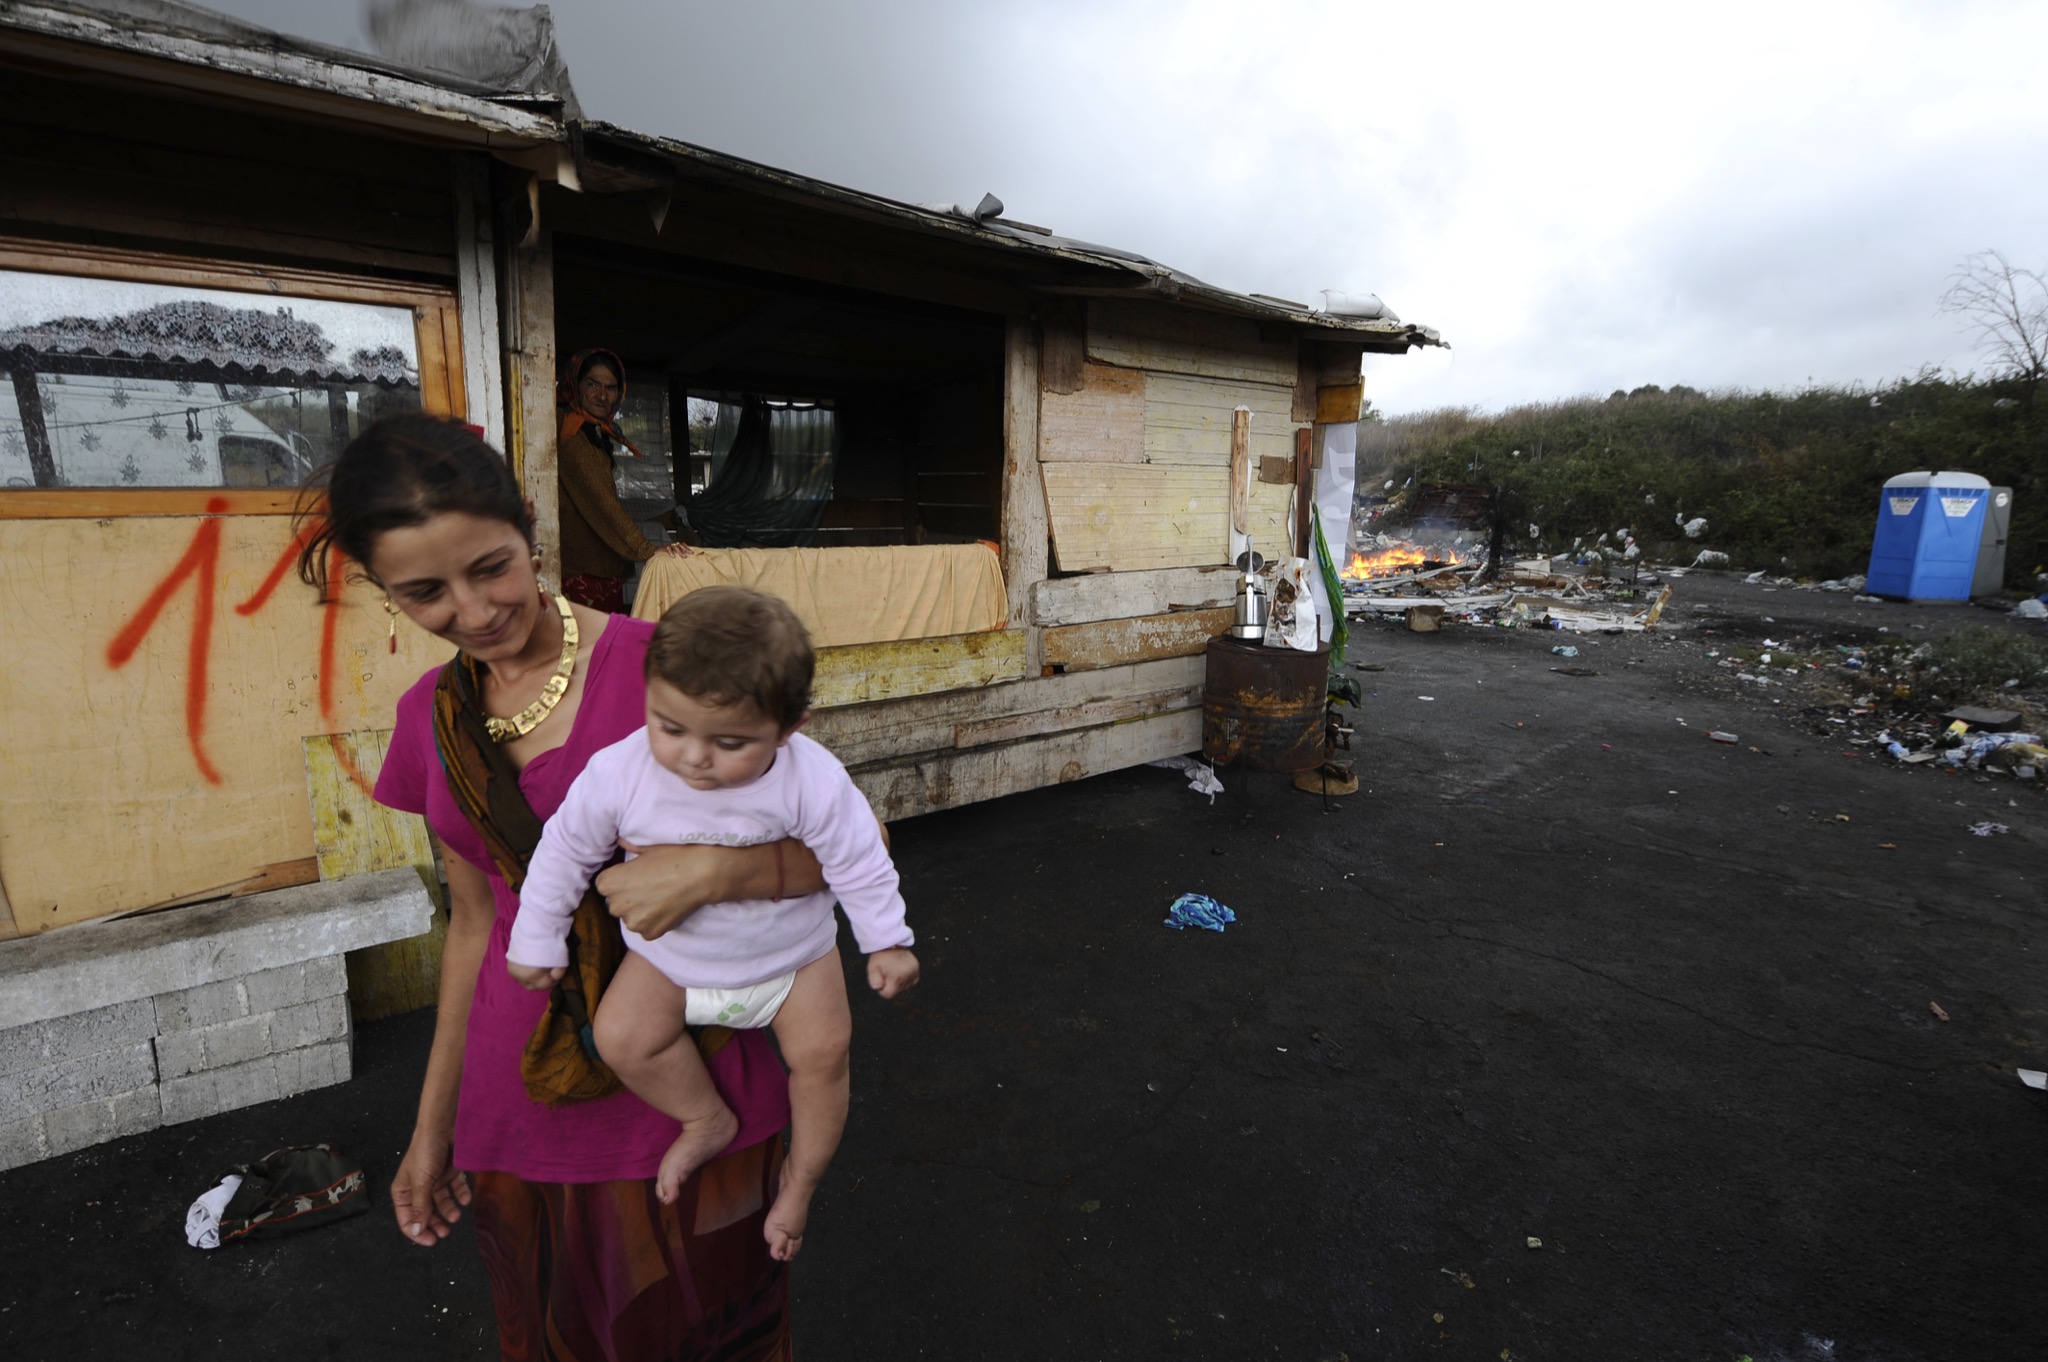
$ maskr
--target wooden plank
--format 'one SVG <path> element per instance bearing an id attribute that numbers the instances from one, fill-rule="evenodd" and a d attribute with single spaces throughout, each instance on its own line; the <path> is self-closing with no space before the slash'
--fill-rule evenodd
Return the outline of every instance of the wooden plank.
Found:
<path id="1" fill-rule="evenodd" d="M 319 880 L 332 881 L 355 875 L 409 866 L 418 870 L 437 907 L 428 933 L 348 953 L 346 960 L 351 1008 L 358 1021 L 373 1020 L 431 1006 L 436 1001 L 440 962 L 449 922 L 423 818 L 376 805 L 367 792 L 382 764 L 391 736 L 389 729 L 315 735 L 302 740 Z"/>
<path id="2" fill-rule="evenodd" d="M 1293 340 L 1265 341 L 1255 321 L 1132 300 L 1100 298 L 1091 300 L 1088 311 L 1087 358 L 1105 363 L 1159 372 L 1187 374 L 1268 384 L 1288 390 L 1288 397 L 1275 411 L 1291 410 L 1291 392 L 1298 375 L 1298 353 Z"/>
<path id="3" fill-rule="evenodd" d="M 1228 560 L 1230 479 L 1226 467 L 1052 463 L 1042 465 L 1055 555 L 1061 571 L 1120 571 L 1215 564 Z M 1248 509 L 1248 525 L 1259 542 L 1278 544 L 1287 540 L 1287 506 L 1292 491 L 1254 485 Z"/>
<path id="4" fill-rule="evenodd" d="M 1234 622 L 1235 610 L 1229 607 L 1060 627 L 1044 631 L 1043 664 L 1072 672 L 1196 654 L 1205 651 L 1210 640 L 1228 631 Z"/>
<path id="5" fill-rule="evenodd" d="M 1189 685 L 1132 696 L 1105 697 L 1049 710 L 965 722 L 956 727 L 953 746 L 961 750 L 1105 724 L 1176 712 L 1201 705 L 1204 687 L 1199 681 Z"/>
<path id="6" fill-rule="evenodd" d="M 386 282 L 313 270 L 268 266 L 248 266 L 212 261 L 198 262 L 157 252 L 81 246 L 0 237 L 0 268 L 81 275 L 399 306 L 432 306 L 449 297 L 445 289 L 396 281 Z"/>
<path id="7" fill-rule="evenodd" d="M 1312 457 L 1313 433 L 1311 427 L 1300 427 L 1295 432 L 1295 452 L 1293 458 L 1293 468 L 1296 480 L 1294 491 L 1294 554 L 1300 557 L 1309 557 L 1312 528 L 1314 461 Z M 1333 555 L 1341 556 L 1345 551 L 1343 544 L 1331 547 Z M 1347 544 L 1349 529 L 1347 525 L 1345 531 Z"/>
<path id="8" fill-rule="evenodd" d="M 548 590 L 559 590 L 561 565 L 555 381 L 556 362 L 552 234 L 540 228 L 533 245 L 509 250 L 507 264 L 511 297 L 507 320 L 508 457 L 523 490 L 534 504 L 537 546 L 542 555 L 541 582 Z"/>
<path id="9" fill-rule="evenodd" d="M 883 819 L 897 819 L 1075 780 L 1199 749 L 1201 738 L 1201 709 L 1196 707 L 1184 711 L 1089 728 L 1059 735 L 853 769 L 854 779 Z"/>
<path id="10" fill-rule="evenodd" d="M 1198 609 L 1214 609 L 1234 604 L 1239 576 L 1229 565 L 1219 565 L 1105 573 L 1050 579 L 1034 584 L 1031 595 L 1031 623 L 1041 626 L 1056 626 Z"/>
<path id="11" fill-rule="evenodd" d="M 1046 393 L 1071 394 L 1080 389 L 1084 381 L 1086 310 L 1085 299 L 1047 297 L 1040 300 L 1038 307 L 1042 332 L 1041 383 Z"/>
<path id="12" fill-rule="evenodd" d="M 1098 364 L 1085 364 L 1077 387 L 1064 393 L 1048 390 L 1041 396 L 1039 458 L 1043 461 L 1122 462 L 1137 463 L 1146 461 L 1146 376 L 1143 372 Z"/>
<path id="13" fill-rule="evenodd" d="M 212 514 L 290 516 L 299 498 L 295 491 L 191 488 L 145 490 L 82 488 L 78 489 L 0 489 L 0 520 L 55 519 L 99 519 L 113 517 L 188 517 Z"/>
<path id="14" fill-rule="evenodd" d="M 1318 387 L 1316 421 L 1320 424 L 1356 423 L 1363 409 L 1364 386 L 1362 381 L 1347 385 Z"/>
<path id="15" fill-rule="evenodd" d="M 1086 726 L 1089 708 L 1143 695 L 1177 691 L 1199 692 L 1206 672 L 1205 658 L 1189 656 L 1079 673 L 1029 677 L 993 687 L 817 710 L 805 731 L 849 765 L 898 761 L 954 748 L 965 724 L 1031 715 L 1037 733 L 1057 732 L 1056 723 Z"/>
<path id="16" fill-rule="evenodd" d="M 1147 462 L 1229 465 L 1236 408 L 1247 407 L 1252 411 L 1250 454 L 1254 457 L 1284 456 L 1291 451 L 1291 416 L 1287 414 L 1290 392 L 1270 385 L 1177 375 L 1151 374 L 1146 376 L 1144 414 L 1144 456 Z"/>
<path id="17" fill-rule="evenodd" d="M 1269 456 L 1261 457 L 1258 464 L 1258 481 L 1266 484 L 1292 486 L 1295 481 L 1295 469 L 1293 457 Z"/>
<path id="18" fill-rule="evenodd" d="M 1039 457 L 1041 396 L 1038 369 L 1038 349 L 1029 322 L 1014 320 L 1007 326 L 1002 419 L 1003 471 L 999 525 L 1000 557 L 1005 582 L 1010 630 L 1023 631 L 1028 609 L 1028 587 L 1048 575 L 1050 557 L 1047 500 Z M 1027 673 L 1037 666 L 1030 653 L 1035 640 L 1020 632 L 1026 650 L 1019 655 L 1019 667 Z"/>
<path id="19" fill-rule="evenodd" d="M 1304 339 L 1297 343 L 1297 365 L 1296 378 L 1291 397 L 1291 419 L 1298 423 L 1310 423 L 1314 421 L 1316 391 L 1318 386 L 1318 347 L 1314 342 Z"/>
<path id="20" fill-rule="evenodd" d="M 1026 676 L 1027 641 L 1022 630 L 1011 629 L 969 634 L 819 649 L 813 685 L 813 706 L 820 708 L 992 685 Z"/>
<path id="21" fill-rule="evenodd" d="M 1233 411 L 1230 444 L 1230 517 L 1232 529 L 1240 534 L 1248 532 L 1247 512 L 1251 488 L 1250 439 L 1251 410 L 1240 406 Z"/>
<path id="22" fill-rule="evenodd" d="M 482 425 L 470 415 L 467 392 L 459 308 L 450 300 L 421 320 L 422 336 L 431 332 L 437 334 L 443 370 L 439 411 L 469 423 Z M 422 399 L 427 410 L 436 410 L 436 405 L 431 399 Z M 422 370 L 422 388 L 426 389 L 424 370 Z"/>

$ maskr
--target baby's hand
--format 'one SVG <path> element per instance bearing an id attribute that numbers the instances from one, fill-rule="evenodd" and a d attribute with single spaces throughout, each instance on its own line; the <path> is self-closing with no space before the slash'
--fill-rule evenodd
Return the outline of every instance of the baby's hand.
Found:
<path id="1" fill-rule="evenodd" d="M 867 960 L 867 975 L 870 986 L 886 999 L 893 999 L 917 984 L 920 977 L 920 966 L 916 956 L 907 948 L 892 948 L 872 953 Z"/>
<path id="2" fill-rule="evenodd" d="M 547 990 L 567 972 L 563 967 L 541 967 L 524 965 L 507 960 L 507 969 L 513 978 L 525 988 L 531 991 Z"/>

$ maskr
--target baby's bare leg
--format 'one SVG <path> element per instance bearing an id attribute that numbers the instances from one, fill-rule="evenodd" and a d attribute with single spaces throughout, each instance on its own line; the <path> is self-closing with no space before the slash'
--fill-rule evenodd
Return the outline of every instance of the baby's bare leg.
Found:
<path id="1" fill-rule="evenodd" d="M 849 1101 L 850 1014 L 840 958 L 836 949 L 800 970 L 772 1025 L 790 1074 L 789 1089 L 792 1112 L 791 1143 L 779 1193 L 765 1220 L 764 1232 L 772 1257 L 786 1262 L 801 1248 L 810 1202 L 834 1156 L 845 1126 Z"/>
<path id="2" fill-rule="evenodd" d="M 593 1029 L 600 1055 L 636 1095 L 653 1107 L 683 1123 L 683 1130 L 662 1159 L 657 1178 L 657 1196 L 664 1204 L 674 1201 L 683 1182 L 730 1143 L 738 1132 L 738 1120 L 721 1098 L 684 1023 L 687 993 L 635 953 L 628 953 L 600 1002 Z"/>

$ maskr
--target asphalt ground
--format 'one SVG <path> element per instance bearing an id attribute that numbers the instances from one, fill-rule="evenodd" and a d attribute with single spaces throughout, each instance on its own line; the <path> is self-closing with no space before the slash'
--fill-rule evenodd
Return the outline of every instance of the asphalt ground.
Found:
<path id="1" fill-rule="evenodd" d="M 807 1362 L 871 1358 L 1702 1359 L 2038 1359 L 2048 1255 L 2048 1099 L 2020 1085 L 2015 1067 L 2048 1068 L 2048 984 L 2042 966 L 2048 800 L 2035 785 L 1895 763 L 1844 741 L 1825 721 L 1840 679 L 1828 666 L 1760 688 L 1707 654 L 1772 641 L 1811 656 L 1888 631 L 1916 638 L 1999 618 L 1971 608 L 1873 604 L 1695 574 L 1680 582 L 1659 636 L 1358 625 L 1360 795 L 1324 804 L 1272 774 L 1229 772 L 1213 804 L 1169 771 L 1141 768 L 901 823 L 893 831 L 927 976 L 901 1006 L 857 994 L 852 1125 L 795 1269 L 797 1347 Z M 489 1296 L 466 1233 L 431 1251 L 400 1240 L 382 1195 L 406 1133 L 430 1027 L 422 1014 L 359 1028 L 356 1079 L 338 1088 L 162 1130 L 0 1176 L 0 1354 L 13 1358 L 467 1358 L 493 1355 Z M 356 1152 L 381 1186 L 370 1215 L 291 1239 L 200 1254 L 182 1244 L 183 1207 L 229 1163 L 316 1139 Z M 1179 892 L 1210 893 L 1239 914 L 1223 935 L 1160 925 Z"/>

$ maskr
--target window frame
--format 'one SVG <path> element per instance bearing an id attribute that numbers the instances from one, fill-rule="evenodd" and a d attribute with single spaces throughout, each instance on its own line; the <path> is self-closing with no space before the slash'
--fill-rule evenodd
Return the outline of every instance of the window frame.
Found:
<path id="1" fill-rule="evenodd" d="M 466 416 L 469 404 L 464 384 L 458 298 L 453 286 L 387 281 L 322 271 L 182 257 L 166 253 L 75 246 L 0 237 L 0 271 L 49 274 L 222 289 L 238 292 L 409 308 L 414 315 L 422 410 L 435 415 Z M 0 488 L 0 520 L 168 516 L 293 514 L 300 496 L 295 489 L 179 488 Z"/>

